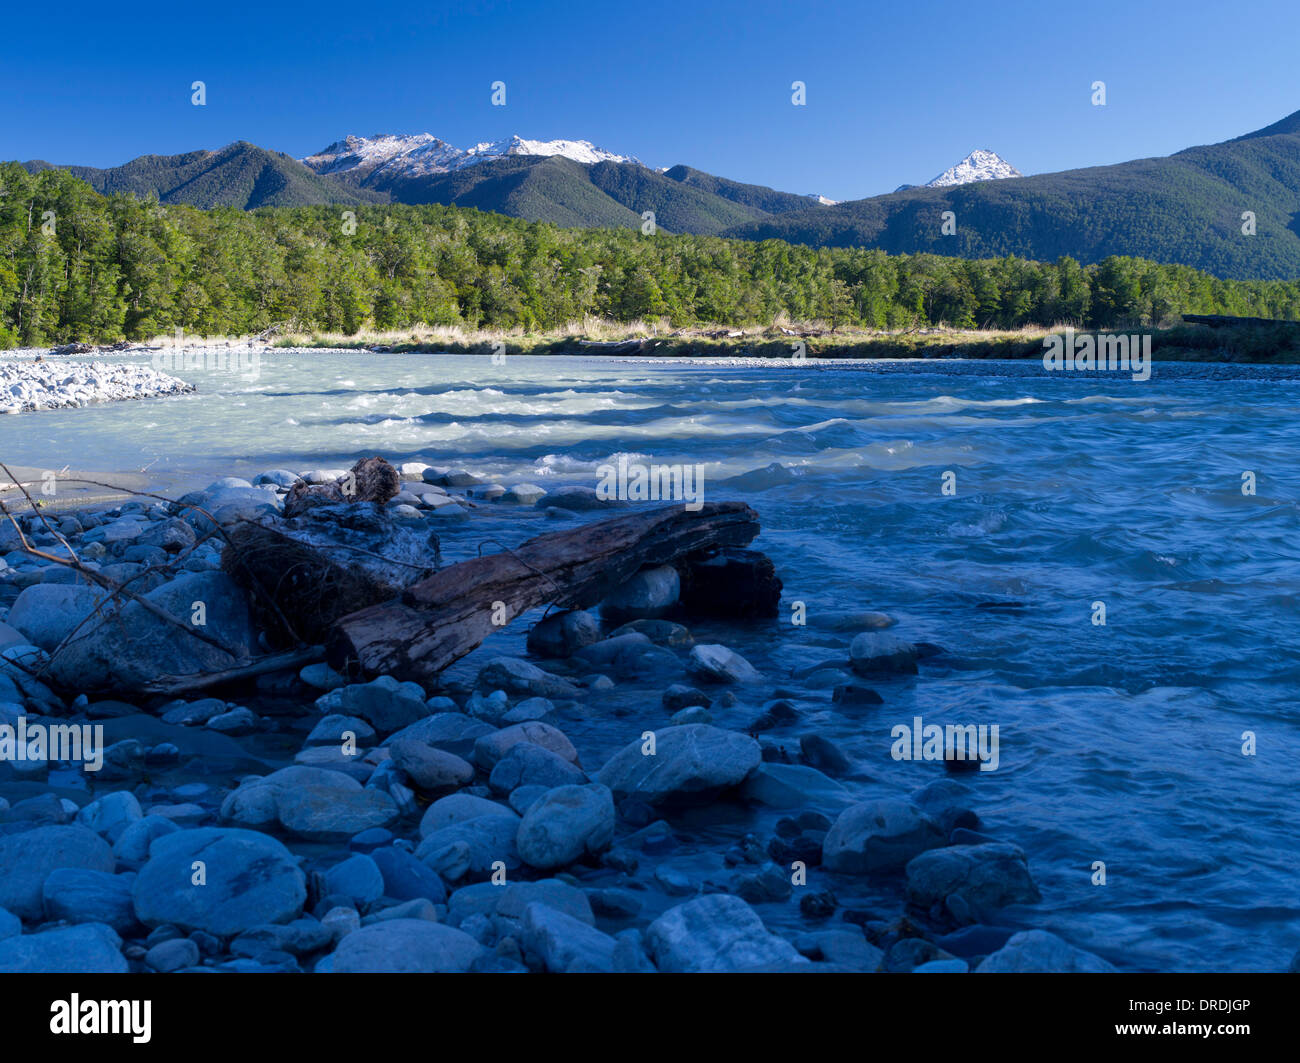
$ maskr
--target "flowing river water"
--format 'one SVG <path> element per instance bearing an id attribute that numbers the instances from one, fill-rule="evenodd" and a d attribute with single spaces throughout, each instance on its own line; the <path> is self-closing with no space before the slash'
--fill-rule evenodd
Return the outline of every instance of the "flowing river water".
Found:
<path id="1" fill-rule="evenodd" d="M 840 711 L 823 689 L 797 699 L 801 730 L 818 730 L 846 750 L 878 786 L 904 794 L 946 775 L 941 764 L 893 761 L 891 728 L 912 722 L 997 724 L 1001 736 L 999 769 L 962 775 L 987 834 L 1021 845 L 1045 899 L 1019 916 L 1131 970 L 1284 970 L 1300 943 L 1300 876 L 1297 872 L 1300 646 L 1300 371 L 1293 367 L 1157 364 L 1146 382 L 1118 373 L 1048 373 L 1036 362 L 821 362 L 665 361 L 455 356 L 264 351 L 254 372 L 178 371 L 200 388 L 192 395 L 0 418 L 0 459 L 32 469 L 96 469 L 172 493 L 266 470 L 343 467 L 368 454 L 472 469 L 502 483 L 597 485 L 597 467 L 626 454 L 633 462 L 702 465 L 705 498 L 747 500 L 764 523 L 759 541 L 786 584 L 779 623 L 696 628 L 696 638 L 723 641 L 777 678 L 844 654 L 850 634 L 823 621 L 835 612 L 880 610 L 897 619 L 896 635 L 942 646 L 913 679 L 874 684 L 885 704 Z M 640 712 L 668 682 L 621 685 L 607 694 L 609 713 L 564 726 L 592 767 L 642 731 Z M 689 823 L 699 867 L 736 834 L 705 811 Z M 551 529 L 531 515 L 519 518 L 517 540 Z M 760 706 L 740 704 L 718 722 L 737 727 Z M 799 920 L 787 904 L 762 913 L 774 923 Z M 508 653 L 522 649 L 521 631 L 494 636 Z M 790 623 L 792 602 L 804 602 L 807 625 Z"/>

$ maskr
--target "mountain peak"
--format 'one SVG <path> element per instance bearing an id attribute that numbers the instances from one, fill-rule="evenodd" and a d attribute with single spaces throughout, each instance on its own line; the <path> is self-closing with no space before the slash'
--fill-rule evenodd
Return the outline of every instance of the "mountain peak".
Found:
<path id="1" fill-rule="evenodd" d="M 377 133 L 369 137 L 348 136 L 301 160 L 304 165 L 320 174 L 335 174 L 353 172 L 360 176 L 383 170 L 387 176 L 416 177 L 456 170 L 487 160 L 509 156 L 561 156 L 586 164 L 601 162 L 639 162 L 635 158 L 614 154 L 583 140 L 531 140 L 515 135 L 498 141 L 482 142 L 467 149 L 460 149 L 428 133 L 409 135 Z"/>
<path id="2" fill-rule="evenodd" d="M 927 183 L 924 187 L 945 187 L 970 183 L 977 181 L 1022 177 L 1022 173 L 994 152 L 987 149 L 975 149 L 960 162 Z"/>

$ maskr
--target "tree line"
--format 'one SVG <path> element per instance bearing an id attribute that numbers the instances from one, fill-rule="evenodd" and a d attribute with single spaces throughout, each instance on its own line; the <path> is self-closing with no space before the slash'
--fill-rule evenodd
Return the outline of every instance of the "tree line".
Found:
<path id="1" fill-rule="evenodd" d="M 225 207 L 207 211 L 126 195 L 102 196 L 63 169 L 31 174 L 15 163 L 0 165 L 0 347 L 145 339 L 182 329 L 196 335 L 245 335 L 282 323 L 301 331 L 392 330 L 419 324 L 545 331 L 593 314 L 620 321 L 666 317 L 676 326 L 768 324 L 777 317 L 880 328 L 938 325 L 1004 329 L 1061 323 L 1097 329 L 1163 324 L 1186 312 L 1300 319 L 1300 281 L 1223 280 L 1188 267 L 1114 256 L 1086 268 L 1067 256 L 1046 264 L 1015 257 L 973 260 L 855 248 L 810 248 L 775 240 L 751 241 L 687 235 L 643 234 L 640 229 L 567 229 L 464 208 L 435 205 L 321 206 L 241 211 Z"/>

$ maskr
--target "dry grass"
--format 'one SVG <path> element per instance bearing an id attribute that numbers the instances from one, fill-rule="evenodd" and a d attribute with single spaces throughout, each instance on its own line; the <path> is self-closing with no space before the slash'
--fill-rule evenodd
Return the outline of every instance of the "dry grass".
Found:
<path id="1" fill-rule="evenodd" d="M 766 325 L 733 326 L 706 323 L 675 329 L 667 319 L 621 322 L 590 316 L 548 330 L 484 329 L 420 324 L 396 330 L 364 330 L 352 335 L 334 332 L 279 332 L 269 341 L 278 347 L 354 349 L 490 354 L 504 348 L 508 354 L 554 354 L 595 353 L 582 344 L 642 341 L 632 353 L 654 356 L 735 356 L 791 358 L 801 345 L 808 358 L 1024 358 L 1041 356 L 1043 337 L 1077 327 L 1061 323 L 1008 330 L 926 326 L 889 330 L 841 325 L 833 329 L 825 320 L 796 321 L 781 313 Z M 1204 325 L 1178 325 L 1163 329 L 1137 328 L 1114 331 L 1153 335 L 1153 353 L 1162 360 L 1300 362 L 1300 329 L 1293 326 L 1242 326 L 1212 329 Z M 249 337 L 206 337 L 182 336 L 181 345 L 237 345 L 249 342 Z M 176 345 L 175 336 L 164 336 L 153 342 L 163 346 Z"/>

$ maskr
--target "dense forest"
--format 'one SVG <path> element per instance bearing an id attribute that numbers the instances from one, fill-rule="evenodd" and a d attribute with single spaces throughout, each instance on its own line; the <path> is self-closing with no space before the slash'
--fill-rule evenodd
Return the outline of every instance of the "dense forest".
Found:
<path id="1" fill-rule="evenodd" d="M 247 335 L 281 322 L 300 330 L 395 329 L 417 324 L 552 329 L 591 314 L 621 320 L 665 316 L 676 325 L 769 323 L 777 316 L 888 328 L 928 324 L 1001 328 L 1060 323 L 1102 328 L 1166 322 L 1186 311 L 1300 319 L 1300 281 L 1225 281 L 1189 268 L 1113 256 L 1086 268 L 1068 256 L 1046 264 L 1013 257 L 970 261 L 927 254 L 892 255 L 878 249 L 805 247 L 771 239 L 754 242 L 693 235 L 643 235 L 641 228 L 566 229 L 458 207 L 390 205 L 201 210 L 128 195 L 102 195 L 64 169 L 30 173 L 18 164 L 0 164 L 0 347 L 35 346 L 71 340 L 144 339 L 180 329 L 199 335 Z"/>

